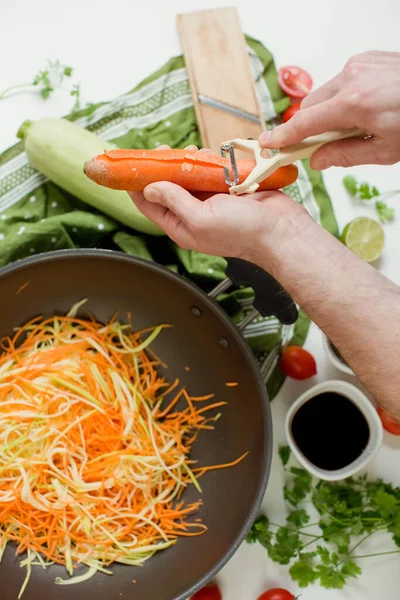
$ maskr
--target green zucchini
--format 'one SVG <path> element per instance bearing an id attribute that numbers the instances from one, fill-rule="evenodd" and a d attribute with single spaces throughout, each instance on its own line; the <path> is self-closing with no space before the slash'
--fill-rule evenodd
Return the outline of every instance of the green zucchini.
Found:
<path id="1" fill-rule="evenodd" d="M 155 235 L 163 235 L 162 230 L 155 225 L 139 212 L 126 192 L 105 188 L 95 183 L 86 177 L 83 171 L 83 166 L 86 161 L 107 149 L 114 148 L 113 144 L 103 140 L 94 134 L 67 120 L 54 118 L 44 118 L 35 122 L 27 121 L 23 123 L 17 135 L 24 140 L 25 149 L 31 165 L 53 182 L 82 201 L 116 219 L 125 225 L 144 233 Z"/>

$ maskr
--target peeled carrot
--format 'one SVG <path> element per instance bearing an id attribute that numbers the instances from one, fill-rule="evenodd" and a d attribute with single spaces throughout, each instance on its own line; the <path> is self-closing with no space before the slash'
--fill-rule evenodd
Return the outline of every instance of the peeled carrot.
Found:
<path id="1" fill-rule="evenodd" d="M 87 161 L 84 166 L 84 172 L 93 181 L 103 186 L 113 189 L 131 191 L 143 191 L 146 186 L 152 183 L 160 181 L 168 181 L 179 185 L 188 190 L 202 192 L 227 192 L 229 188 L 225 181 L 223 166 L 230 166 L 229 160 L 211 152 L 204 152 L 197 150 L 128 150 L 119 149 L 107 151 Z M 297 179 L 299 169 L 294 165 L 280 168 L 260 184 L 260 190 L 271 190 L 283 188 L 291 184 Z M 237 161 L 239 178 L 241 183 L 250 174 L 255 164 L 253 160 L 246 159 Z"/>

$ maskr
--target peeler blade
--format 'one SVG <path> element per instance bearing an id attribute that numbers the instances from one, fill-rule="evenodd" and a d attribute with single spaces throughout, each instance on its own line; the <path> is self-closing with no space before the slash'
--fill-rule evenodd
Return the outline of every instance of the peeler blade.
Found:
<path id="1" fill-rule="evenodd" d="M 237 167 L 233 144 L 229 143 L 225 143 L 221 145 L 221 156 L 226 159 L 228 155 L 229 156 L 233 178 L 231 180 L 231 175 L 229 169 L 226 167 L 224 167 L 224 174 L 226 183 L 231 187 L 236 186 L 239 182 L 238 172 Z"/>

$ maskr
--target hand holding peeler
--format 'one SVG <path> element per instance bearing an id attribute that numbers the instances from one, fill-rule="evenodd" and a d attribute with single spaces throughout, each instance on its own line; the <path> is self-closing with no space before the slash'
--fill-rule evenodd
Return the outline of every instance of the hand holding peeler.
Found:
<path id="1" fill-rule="evenodd" d="M 261 155 L 264 148 L 262 148 L 257 140 L 247 139 L 235 139 L 225 142 L 221 146 L 221 156 L 230 158 L 232 177 L 228 168 L 224 168 L 225 180 L 230 187 L 229 192 L 234 195 L 254 192 L 258 189 L 260 182 L 264 180 L 280 167 L 292 164 L 296 161 L 311 157 L 314 152 L 324 144 L 348 138 L 357 137 L 366 138 L 366 134 L 359 129 L 348 129 L 331 131 L 321 134 L 306 138 L 300 143 L 284 147 L 271 157 L 265 158 Z M 245 180 L 239 185 L 238 174 L 234 150 L 236 149 L 253 153 L 256 163 L 255 167 Z"/>

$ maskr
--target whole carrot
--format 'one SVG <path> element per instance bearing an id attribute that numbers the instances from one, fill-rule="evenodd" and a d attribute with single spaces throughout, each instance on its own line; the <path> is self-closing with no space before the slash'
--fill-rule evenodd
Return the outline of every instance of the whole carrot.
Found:
<path id="1" fill-rule="evenodd" d="M 225 181 L 224 166 L 230 167 L 228 160 L 212 152 L 203 152 L 196 150 L 128 150 L 118 149 L 108 151 L 89 160 L 84 164 L 84 172 L 93 181 L 103 186 L 113 189 L 131 191 L 142 191 L 149 184 L 160 181 L 167 181 L 177 184 L 190 191 L 207 192 L 227 192 L 229 188 Z M 260 184 L 260 190 L 269 190 L 280 189 L 291 184 L 297 179 L 298 171 L 295 164 L 280 168 Z M 254 160 L 237 160 L 238 172 L 240 183 L 246 178 L 255 166 Z"/>

